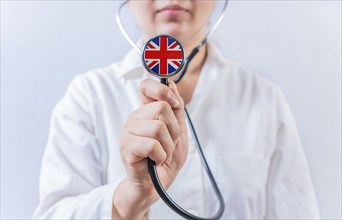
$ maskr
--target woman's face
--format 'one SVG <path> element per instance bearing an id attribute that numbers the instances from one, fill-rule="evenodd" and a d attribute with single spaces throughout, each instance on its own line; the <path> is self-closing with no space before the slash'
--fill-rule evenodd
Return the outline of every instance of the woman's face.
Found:
<path id="1" fill-rule="evenodd" d="M 169 34 L 181 40 L 182 42 L 187 43 L 197 39 L 197 36 L 201 38 L 204 36 L 206 27 L 212 11 L 215 5 L 216 0 L 130 0 L 129 3 L 130 7 L 134 14 L 137 22 L 144 34 L 145 39 L 160 34 Z"/>

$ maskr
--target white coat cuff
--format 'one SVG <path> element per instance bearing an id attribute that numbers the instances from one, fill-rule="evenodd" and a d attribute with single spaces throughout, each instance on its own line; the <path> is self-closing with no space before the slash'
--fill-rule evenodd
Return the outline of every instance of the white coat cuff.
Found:
<path id="1" fill-rule="evenodd" d="M 100 210 L 101 215 L 100 215 L 102 219 L 106 219 L 111 220 L 112 218 L 113 199 L 113 196 L 116 189 L 119 184 L 122 180 L 121 180 L 119 181 L 118 181 L 113 184 L 111 184 L 103 185 L 101 190 L 104 194 L 103 198 L 104 198 L 102 209 L 103 210 Z"/>

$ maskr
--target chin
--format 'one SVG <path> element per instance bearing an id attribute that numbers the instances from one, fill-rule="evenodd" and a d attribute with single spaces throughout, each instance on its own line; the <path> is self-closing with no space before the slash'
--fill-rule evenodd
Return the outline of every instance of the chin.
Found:
<path id="1" fill-rule="evenodd" d="M 166 27 L 162 27 L 158 32 L 158 34 L 163 34 L 170 35 L 176 38 L 181 41 L 182 41 L 182 39 L 186 38 L 186 32 L 182 30 L 179 26 L 171 26 Z"/>

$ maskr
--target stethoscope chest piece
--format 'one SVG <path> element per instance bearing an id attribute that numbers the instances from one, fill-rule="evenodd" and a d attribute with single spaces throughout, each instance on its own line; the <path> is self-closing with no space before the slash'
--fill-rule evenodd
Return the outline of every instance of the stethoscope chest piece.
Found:
<path id="1" fill-rule="evenodd" d="M 147 41 L 143 49 L 142 56 L 142 61 L 145 68 L 148 72 L 159 78 L 168 78 L 173 76 L 177 74 L 181 70 L 184 65 L 185 61 L 185 53 L 182 44 L 175 38 L 169 35 L 159 35 L 154 37 Z"/>

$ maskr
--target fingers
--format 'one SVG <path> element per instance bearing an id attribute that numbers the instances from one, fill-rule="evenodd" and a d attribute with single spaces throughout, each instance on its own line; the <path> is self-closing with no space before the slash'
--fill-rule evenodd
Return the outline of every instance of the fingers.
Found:
<path id="1" fill-rule="evenodd" d="M 168 133 L 170 133 L 172 140 L 175 141 L 177 140 L 180 134 L 181 130 L 176 117 L 171 107 L 167 102 L 163 101 L 158 101 L 160 102 L 153 102 L 145 105 L 141 107 L 131 114 L 128 120 L 133 122 L 131 123 L 136 123 L 137 120 L 144 120 L 148 119 L 153 120 L 159 120 L 165 123 Z"/>
<path id="2" fill-rule="evenodd" d="M 182 108 L 179 108 L 173 109 L 174 114 L 177 120 L 177 122 L 180 127 L 180 133 L 185 135 L 187 138 L 187 127 L 185 119 L 185 117 L 184 102 L 177 89 L 176 84 L 172 81 L 170 81 L 169 84 L 169 86 L 171 90 L 176 96 L 177 98 L 180 102 L 180 106 L 182 106 Z"/>
<path id="3" fill-rule="evenodd" d="M 140 88 L 140 91 L 144 104 L 129 116 L 128 120 L 124 128 L 125 133 L 127 133 L 126 138 L 124 138 L 123 145 L 128 155 L 131 154 L 127 161 L 141 161 L 147 157 L 151 158 L 158 164 L 166 163 L 170 164 L 173 157 L 178 157 L 175 162 L 180 164 L 184 161 L 183 154 L 186 155 L 187 149 L 187 130 L 185 121 L 184 102 L 178 91 L 174 82 L 170 81 L 168 86 L 164 85 L 159 82 L 149 79 L 142 81 Z M 179 145 L 181 149 L 177 149 Z"/>
<path id="4" fill-rule="evenodd" d="M 161 146 L 160 146 L 167 156 L 166 161 L 164 162 L 168 163 L 172 160 L 172 156 L 175 148 L 175 145 L 171 137 L 166 124 L 163 121 L 159 120 L 136 120 L 133 125 L 127 124 L 128 128 L 127 131 L 136 136 L 145 137 L 146 137 L 157 140 Z M 151 155 L 150 157 L 151 159 L 156 155 Z M 163 162 L 165 161 L 160 161 Z"/>
<path id="5" fill-rule="evenodd" d="M 148 189 L 143 192 L 150 192 L 153 187 L 149 174 L 148 167 L 146 161 L 148 157 L 157 164 L 160 172 L 161 182 L 169 184 L 173 181 L 181 167 L 184 163 L 186 158 L 188 145 L 186 124 L 185 123 L 184 103 L 182 98 L 177 91 L 176 85 L 172 82 L 167 86 L 152 80 L 145 80 L 141 83 L 140 92 L 144 105 L 129 115 L 120 137 L 120 152 L 127 174 L 127 180 L 134 184 L 132 186 L 138 186 L 139 190 Z"/>
<path id="6" fill-rule="evenodd" d="M 182 107 L 182 108 L 173 110 L 178 123 L 180 127 L 181 134 L 179 138 L 179 146 L 176 145 L 174 152 L 174 157 L 175 162 L 174 164 L 181 167 L 184 163 L 186 159 L 188 150 L 188 140 L 187 127 L 185 119 L 185 112 L 184 107 Z M 170 82 L 169 83 L 169 87 L 180 101 L 180 106 L 184 106 L 184 102 L 177 89 L 176 84 L 172 81 Z"/>
<path id="7" fill-rule="evenodd" d="M 142 99 L 144 103 L 144 104 L 153 102 L 158 101 L 166 101 L 172 108 L 176 117 L 177 121 L 181 127 L 181 131 L 183 132 L 187 132 L 185 120 L 184 106 L 184 102 L 178 91 L 175 83 L 171 80 L 169 82 L 169 86 L 167 86 L 156 81 L 151 79 L 146 79 L 141 82 L 140 87 L 140 91 Z M 179 104 L 175 105 L 174 102 L 175 104 L 174 98 L 176 98 Z"/>
<path id="8" fill-rule="evenodd" d="M 141 161 L 141 160 L 146 158 L 148 157 L 154 161 L 157 165 L 161 165 L 162 164 L 166 161 L 167 157 L 167 155 L 159 141 L 155 139 L 151 138 L 138 136 L 127 134 L 126 133 L 127 136 L 124 141 L 120 144 L 121 150 L 120 149 L 122 160 L 123 158 L 124 164 L 126 164 L 131 165 Z"/>
<path id="9" fill-rule="evenodd" d="M 155 101 L 164 101 L 168 102 L 171 106 L 173 108 L 181 107 L 180 104 L 181 104 L 179 99 L 172 91 L 169 87 L 161 83 L 154 80 L 148 79 L 146 79 L 141 82 L 140 87 L 140 91 L 142 99 L 144 104 Z"/>

